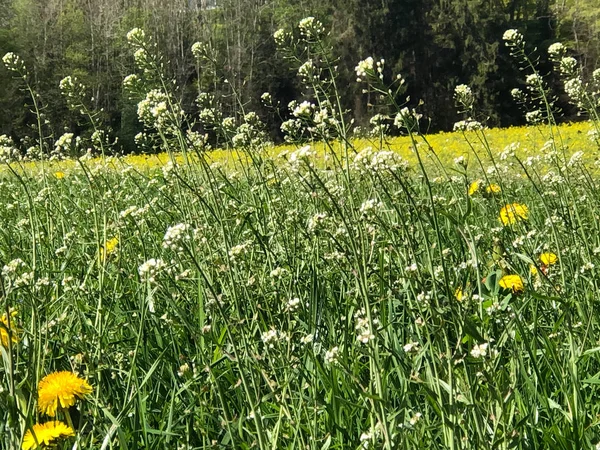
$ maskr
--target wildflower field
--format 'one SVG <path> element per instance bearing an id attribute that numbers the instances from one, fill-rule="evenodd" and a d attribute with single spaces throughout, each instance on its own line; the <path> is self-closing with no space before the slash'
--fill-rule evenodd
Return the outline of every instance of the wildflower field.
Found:
<path id="1" fill-rule="evenodd" d="M 331 88 L 335 70 L 323 63 L 325 53 L 314 52 L 298 71 L 313 90 L 315 103 L 294 105 L 289 144 L 275 149 L 265 143 L 258 119 L 248 112 L 231 133 L 232 120 L 218 119 L 234 150 L 208 151 L 197 132 L 185 130 L 186 120 L 163 83 L 140 102 L 139 114 L 148 131 L 139 142 L 154 139 L 165 153 L 161 156 L 28 161 L 36 151 L 43 155 L 45 137 L 39 136 L 39 147 L 24 154 L 4 136 L 0 190 L 1 319 L 0 324 L 0 448 L 195 449 L 538 449 L 596 448 L 600 438 L 600 323 L 599 319 L 600 201 L 596 167 L 598 124 L 594 119 L 570 126 L 555 126 L 551 100 L 541 77 L 529 82 L 528 101 L 548 106 L 533 115 L 531 128 L 489 131 L 473 119 L 468 86 L 457 87 L 457 103 L 467 114 L 454 134 L 424 135 L 418 111 L 398 106 L 392 93 L 386 104 L 392 112 L 377 115 L 369 138 L 353 139 Z M 294 41 L 321 51 L 321 25 L 311 17 L 301 22 L 295 36 L 281 30 L 274 39 L 292 55 Z M 382 63 L 367 59 L 357 65 L 358 81 L 383 97 L 402 87 L 400 77 L 383 87 Z M 160 73 L 146 36 L 137 28 L 129 36 L 144 75 Z M 73 107 L 86 113 L 82 87 L 70 77 L 63 86 Z M 528 61 L 519 33 L 511 29 L 504 38 L 521 62 Z M 581 79 L 581 109 L 597 102 L 596 93 Z M 108 153 L 107 137 L 98 126 L 94 149 Z M 65 136 L 52 148 L 81 145 L 73 136 Z M 19 73 L 21 61 L 14 55 L 4 61 Z M 387 138 L 392 125 L 404 132 L 404 138 Z M 312 139 L 300 143 L 302 132 Z"/>

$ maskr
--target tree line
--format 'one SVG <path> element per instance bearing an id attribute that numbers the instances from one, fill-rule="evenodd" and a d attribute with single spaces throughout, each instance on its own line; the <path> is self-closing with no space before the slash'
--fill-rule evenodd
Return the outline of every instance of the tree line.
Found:
<path id="1" fill-rule="evenodd" d="M 47 136 L 60 136 L 66 129 L 81 134 L 92 133 L 77 114 L 69 110 L 59 92 L 59 81 L 67 75 L 75 76 L 89 89 L 94 108 L 127 152 L 134 150 L 134 136 L 144 128 L 138 121 L 136 103 L 125 94 L 121 81 L 134 70 L 133 56 L 126 40 L 127 31 L 135 27 L 143 28 L 156 41 L 156 50 L 162 54 L 165 70 L 173 80 L 184 110 L 193 114 L 199 109 L 196 100 L 200 91 L 214 95 L 227 113 L 254 110 L 262 117 L 275 141 L 280 138 L 279 126 L 285 118 L 285 104 L 309 94 L 301 90 L 296 74 L 276 51 L 273 34 L 278 28 L 289 28 L 306 16 L 317 16 L 329 32 L 329 39 L 334 50 L 344 105 L 359 125 L 368 124 L 369 98 L 362 94 L 353 67 L 364 57 L 384 58 L 390 74 L 400 73 L 407 81 L 407 98 L 429 118 L 429 131 L 449 130 L 458 118 L 452 98 L 454 87 L 459 84 L 468 84 L 475 94 L 480 118 L 489 126 L 507 126 L 523 123 L 522 115 L 509 95 L 511 89 L 523 85 L 525 76 L 515 68 L 502 41 L 503 32 L 509 28 L 517 28 L 524 33 L 532 53 L 538 57 L 541 67 L 550 69 L 545 49 L 558 39 L 567 45 L 586 70 L 594 70 L 600 57 L 600 9 L 595 0 L 45 0 L 0 0 L 0 53 L 15 52 L 24 60 L 37 93 Z M 36 122 L 27 94 L 7 70 L 0 69 L 0 133 L 26 140 Z M 283 105 L 282 114 L 273 114 L 259 101 L 263 92 L 269 92 L 276 103 Z M 202 42 L 204 54 L 201 66 L 190 50 L 194 42 Z M 564 108 L 565 118 L 574 118 L 577 112 Z"/>

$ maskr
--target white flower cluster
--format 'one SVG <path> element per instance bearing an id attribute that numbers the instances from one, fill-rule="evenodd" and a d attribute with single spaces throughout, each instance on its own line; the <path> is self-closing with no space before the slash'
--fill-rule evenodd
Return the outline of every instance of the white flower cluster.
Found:
<path id="1" fill-rule="evenodd" d="M 275 42 L 278 46 L 282 46 L 286 43 L 287 34 L 284 29 L 279 29 L 274 32 L 273 37 L 275 41 Z"/>
<path id="2" fill-rule="evenodd" d="M 473 94 L 471 89 L 468 85 L 460 84 L 455 87 L 454 93 L 456 100 L 463 104 L 467 104 L 472 103 L 473 99 Z"/>
<path id="3" fill-rule="evenodd" d="M 294 312 L 298 310 L 300 306 L 301 301 L 299 298 L 295 297 L 296 298 L 289 299 L 286 304 L 285 309 L 286 312 Z"/>
<path id="4" fill-rule="evenodd" d="M 324 358 L 324 362 L 329 365 L 332 365 L 337 363 L 339 359 L 339 352 L 340 350 L 338 346 L 335 346 L 325 352 Z"/>
<path id="5" fill-rule="evenodd" d="M 13 278 L 19 273 L 21 269 L 26 267 L 26 265 L 22 259 L 18 258 L 12 260 L 2 267 L 2 276 L 8 278 Z"/>
<path id="6" fill-rule="evenodd" d="M 596 69 L 595 69 L 592 74 L 592 79 L 595 84 L 599 86 L 600 86 L 600 68 Z"/>
<path id="7" fill-rule="evenodd" d="M 5 135 L 0 135 L 0 163 L 9 163 L 16 160 L 20 159 L 20 153 L 17 148 L 15 148 L 13 140 L 9 137 Z"/>
<path id="8" fill-rule="evenodd" d="M 401 157 L 396 153 L 392 151 L 377 151 L 370 147 L 366 147 L 355 156 L 353 163 L 353 168 L 364 173 L 371 172 L 394 171 L 399 169 L 406 170 L 408 167 L 408 162 Z"/>
<path id="9" fill-rule="evenodd" d="M 264 92 L 261 96 L 261 101 L 266 105 L 271 105 L 272 103 L 272 97 L 270 93 L 268 92 Z"/>
<path id="10" fill-rule="evenodd" d="M 309 165 L 313 164 L 309 161 L 315 156 L 316 156 L 316 152 L 312 149 L 310 145 L 306 145 L 295 151 L 291 153 L 288 160 L 292 170 L 297 171 L 300 167 L 300 163 L 303 161 Z"/>
<path id="11" fill-rule="evenodd" d="M 150 283 L 156 283 L 156 278 L 168 265 L 161 259 L 151 258 L 138 267 L 138 272 L 140 277 L 142 281 L 146 281 Z"/>
<path id="12" fill-rule="evenodd" d="M 139 28 L 136 27 L 129 31 L 126 36 L 129 43 L 137 45 L 145 45 L 146 35 L 143 29 Z"/>
<path id="13" fill-rule="evenodd" d="M 409 130 L 415 129 L 418 124 L 419 120 L 422 118 L 422 114 L 417 113 L 415 109 L 410 110 L 405 106 L 396 116 L 394 120 L 394 125 L 399 128 L 403 127 Z"/>
<path id="14" fill-rule="evenodd" d="M 298 75 L 306 82 L 311 80 L 317 78 L 316 74 L 315 73 L 315 66 L 312 60 L 308 60 L 298 68 Z"/>
<path id="15" fill-rule="evenodd" d="M 209 51 L 209 47 L 207 43 L 196 42 L 192 45 L 191 49 L 192 53 L 195 58 L 200 59 L 204 58 L 208 55 Z"/>
<path id="16" fill-rule="evenodd" d="M 551 59 L 556 61 L 563 57 L 566 51 L 566 50 L 565 46 L 561 43 L 557 42 L 552 44 L 548 47 L 548 53 Z"/>
<path id="17" fill-rule="evenodd" d="M 62 135 L 56 140 L 55 145 L 55 149 L 59 152 L 66 151 L 70 150 L 71 147 L 73 142 L 74 134 L 72 133 L 65 133 Z"/>
<path id="18" fill-rule="evenodd" d="M 536 110 L 528 112 L 527 112 L 525 116 L 527 123 L 534 125 L 542 122 L 544 117 L 543 118 L 543 114 L 541 110 Z"/>
<path id="19" fill-rule="evenodd" d="M 289 338 L 287 334 L 278 330 L 272 328 L 267 331 L 262 333 L 261 338 L 262 341 L 265 346 L 270 349 L 274 348 L 279 342 L 288 340 Z"/>
<path id="20" fill-rule="evenodd" d="M 526 97 L 524 92 L 521 89 L 517 88 L 513 88 L 511 91 L 511 96 L 515 101 L 519 103 L 523 103 L 526 101 Z"/>
<path id="21" fill-rule="evenodd" d="M 473 131 L 480 130 L 484 129 L 484 126 L 479 122 L 475 120 L 471 119 L 467 119 L 455 123 L 453 127 L 454 132 L 455 131 Z"/>
<path id="22" fill-rule="evenodd" d="M 583 108 L 585 104 L 586 92 L 584 84 L 580 77 L 575 77 L 566 81 L 564 85 L 565 92 L 566 92 L 574 104 L 576 104 L 579 108 Z"/>
<path id="23" fill-rule="evenodd" d="M 504 32 L 503 36 L 503 40 L 504 40 L 507 46 L 512 47 L 523 45 L 524 41 L 523 35 L 516 29 L 509 29 Z"/>
<path id="24" fill-rule="evenodd" d="M 359 83 L 365 79 L 376 77 L 383 80 L 383 71 L 385 63 L 384 59 L 379 60 L 375 63 L 374 59 L 370 56 L 365 59 L 360 61 L 355 68 L 355 71 L 357 75 L 357 81 Z"/>
<path id="25" fill-rule="evenodd" d="M 18 73 L 23 77 L 27 76 L 26 75 L 26 68 L 24 63 L 19 56 L 12 52 L 8 52 L 3 56 L 2 60 L 7 69 L 10 71 Z"/>
<path id="26" fill-rule="evenodd" d="M 177 103 L 170 101 L 168 95 L 157 89 L 155 89 L 148 92 L 145 99 L 138 103 L 138 116 L 141 122 L 148 128 L 155 128 L 164 132 L 173 133 L 179 126 L 180 118 L 184 115 L 183 111 Z M 171 112 L 171 106 L 173 109 Z"/>
<path id="27" fill-rule="evenodd" d="M 123 87 L 126 92 L 133 93 L 137 92 L 140 89 L 141 81 L 137 74 L 131 74 L 126 76 L 123 80 Z"/>
<path id="28" fill-rule="evenodd" d="M 417 353 L 420 349 L 420 344 L 417 342 L 413 342 L 406 343 L 403 347 L 404 352 L 408 354 L 413 353 Z"/>
<path id="29" fill-rule="evenodd" d="M 189 241 L 191 238 L 189 231 L 191 227 L 187 224 L 183 223 L 180 223 L 169 227 L 166 232 L 163 239 L 162 247 L 166 249 L 170 249 L 177 252 L 183 252 L 183 245 L 185 241 Z"/>
<path id="30" fill-rule="evenodd" d="M 382 208 L 383 204 L 377 199 L 369 199 L 364 201 L 361 205 L 359 210 L 363 217 L 371 219 L 374 218 L 378 210 Z"/>
<path id="31" fill-rule="evenodd" d="M 268 140 L 266 135 L 260 130 L 258 125 L 246 122 L 240 125 L 236 131 L 236 134 L 232 138 L 232 144 L 237 148 L 258 148 L 266 144 Z M 256 113 L 249 113 L 246 117 L 250 115 Z"/>
<path id="32" fill-rule="evenodd" d="M 485 342 L 483 343 L 474 345 L 470 352 L 471 356 L 477 359 L 481 359 L 486 357 L 495 358 L 498 354 L 498 350 L 490 348 L 490 342 Z"/>
<path id="33" fill-rule="evenodd" d="M 317 39 L 325 33 L 325 30 L 321 22 L 313 17 L 307 17 L 299 21 L 298 27 L 301 35 L 307 39 Z"/>
<path id="34" fill-rule="evenodd" d="M 361 343 L 366 344 L 375 338 L 374 334 L 368 319 L 364 308 L 360 308 L 354 315 L 355 323 L 355 328 L 357 335 L 357 340 Z M 379 320 L 375 318 L 372 319 L 373 326 L 379 326 Z"/>
<path id="35" fill-rule="evenodd" d="M 315 105 L 308 101 L 302 101 L 299 105 L 295 106 L 292 112 L 293 115 L 298 118 L 311 118 L 312 114 L 315 109 Z"/>
<path id="36" fill-rule="evenodd" d="M 530 87 L 536 87 L 542 82 L 542 78 L 536 73 L 532 74 L 530 74 L 526 76 L 526 84 Z"/>
<path id="37" fill-rule="evenodd" d="M 576 76 L 577 68 L 578 64 L 576 59 L 572 57 L 563 57 L 559 63 L 559 69 L 561 74 L 566 77 L 571 78 Z"/>
<path id="38" fill-rule="evenodd" d="M 307 227 L 310 232 L 314 232 L 322 226 L 325 222 L 328 216 L 327 213 L 318 213 L 314 215 L 308 220 Z"/>
<path id="39" fill-rule="evenodd" d="M 237 260 L 247 253 L 249 245 L 248 243 L 242 243 L 244 244 L 240 244 L 233 247 L 229 250 L 228 254 L 232 261 L 236 261 Z"/>
<path id="40" fill-rule="evenodd" d="M 289 119 L 291 120 L 284 121 L 281 125 L 280 129 L 284 134 L 284 140 L 287 142 L 292 142 L 296 140 L 301 135 L 302 129 L 302 123 L 300 119 Z"/>

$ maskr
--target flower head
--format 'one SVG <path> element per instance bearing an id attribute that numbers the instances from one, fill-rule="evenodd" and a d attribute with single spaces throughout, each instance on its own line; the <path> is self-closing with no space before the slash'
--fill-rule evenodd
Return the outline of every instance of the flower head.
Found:
<path id="1" fill-rule="evenodd" d="M 547 252 L 548 253 L 544 253 L 540 254 L 539 259 L 541 263 L 545 266 L 549 266 L 555 264 L 558 260 L 558 259 L 557 255 L 553 253 Z"/>
<path id="2" fill-rule="evenodd" d="M 39 383 L 38 388 L 38 407 L 39 411 L 53 417 L 56 415 L 57 409 L 62 408 L 68 408 L 75 404 L 76 398 L 82 399 L 88 394 L 92 392 L 92 388 L 87 382 L 71 372 L 66 371 L 52 373 L 43 378 Z"/>
<path id="3" fill-rule="evenodd" d="M 491 194 L 496 194 L 500 192 L 501 192 L 501 188 L 498 184 L 490 183 L 486 188 L 486 193 Z"/>
<path id="4" fill-rule="evenodd" d="M 510 290 L 514 293 L 520 293 L 524 291 L 524 287 L 523 280 L 519 275 L 514 274 L 512 275 L 506 275 L 501 278 L 499 282 L 499 286 L 504 289 Z"/>
<path id="5" fill-rule="evenodd" d="M 75 435 L 74 430 L 62 422 L 58 421 L 53 421 L 40 424 L 35 424 L 32 429 L 28 430 L 23 438 L 22 449 L 27 450 L 40 448 L 48 446 L 55 445 L 57 440 Z"/>
<path id="6" fill-rule="evenodd" d="M 0 317 L 0 345 L 6 348 L 10 347 L 9 346 L 9 340 L 14 344 L 18 343 L 17 331 L 15 327 L 14 321 L 12 318 L 16 316 L 17 312 L 16 311 L 12 311 L 9 316 L 5 313 Z"/>
<path id="7" fill-rule="evenodd" d="M 100 248 L 99 255 L 100 253 L 100 258 L 102 262 L 106 261 L 107 257 L 116 252 L 119 241 L 117 237 L 113 237 L 113 238 L 107 240 Z"/>
<path id="8" fill-rule="evenodd" d="M 504 205 L 501 209 L 499 215 L 500 220 L 504 226 L 513 224 L 520 220 L 527 220 L 529 212 L 527 205 L 516 203 Z"/>
<path id="9" fill-rule="evenodd" d="M 479 190 L 480 186 L 481 180 L 474 180 L 469 186 L 468 191 L 468 195 L 471 196 L 472 196 Z"/>

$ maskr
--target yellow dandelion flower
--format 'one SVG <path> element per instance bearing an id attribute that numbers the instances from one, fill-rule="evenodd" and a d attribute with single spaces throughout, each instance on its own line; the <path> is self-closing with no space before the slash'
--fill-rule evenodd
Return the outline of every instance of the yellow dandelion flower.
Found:
<path id="1" fill-rule="evenodd" d="M 17 311 L 11 311 L 9 317 L 5 312 L 0 318 L 0 343 L 3 347 L 8 348 L 9 346 L 9 340 L 15 345 L 18 341 L 18 331 L 15 325 L 13 318 L 17 315 Z"/>
<path id="2" fill-rule="evenodd" d="M 65 173 L 61 171 L 58 171 L 54 173 L 54 177 L 59 180 L 64 178 L 65 177 Z"/>
<path id="3" fill-rule="evenodd" d="M 486 193 L 491 194 L 496 194 L 501 192 L 501 187 L 497 184 L 491 183 L 493 184 L 489 184 L 486 188 Z"/>
<path id="4" fill-rule="evenodd" d="M 469 186 L 468 191 L 468 195 L 471 196 L 472 196 L 479 190 L 480 186 L 481 180 L 474 180 Z"/>
<path id="5" fill-rule="evenodd" d="M 76 435 L 73 429 L 62 422 L 58 421 L 53 421 L 40 424 L 35 424 L 32 429 L 27 431 L 24 436 L 22 446 L 22 450 L 26 450 L 42 448 L 49 446 L 54 446 L 57 442 L 57 440 Z"/>
<path id="6" fill-rule="evenodd" d="M 65 371 L 50 373 L 39 382 L 38 389 L 38 407 L 39 411 L 53 417 L 55 417 L 58 408 L 66 409 L 75 404 L 76 398 L 82 399 L 88 394 L 92 392 L 92 388 L 87 382 L 71 372 Z"/>
<path id="7" fill-rule="evenodd" d="M 461 287 L 457 287 L 454 293 L 454 295 L 456 300 L 460 302 L 462 301 L 463 297 L 463 291 Z"/>
<path id="8" fill-rule="evenodd" d="M 537 276 L 538 274 L 538 270 L 535 265 L 530 265 L 530 274 L 533 276 Z"/>
<path id="9" fill-rule="evenodd" d="M 515 223 L 520 220 L 526 220 L 528 217 L 529 211 L 527 206 L 523 204 L 517 203 L 511 203 L 513 204 L 508 204 L 502 207 L 499 214 L 499 218 L 503 225 L 507 226 Z"/>
<path id="10" fill-rule="evenodd" d="M 549 266 L 555 264 L 558 260 L 558 258 L 556 254 L 552 253 L 541 253 L 539 257 L 540 262 L 545 266 Z"/>
<path id="11" fill-rule="evenodd" d="M 502 277 L 499 281 L 499 286 L 505 289 L 510 290 L 514 293 L 520 293 L 524 291 L 524 284 L 522 278 L 518 275 L 512 274 L 514 275 L 506 275 Z"/>
<path id="12" fill-rule="evenodd" d="M 100 247 L 99 252 L 100 258 L 103 263 L 106 259 L 108 257 L 116 251 L 119 241 L 117 237 L 114 237 L 106 241 L 104 245 Z"/>

